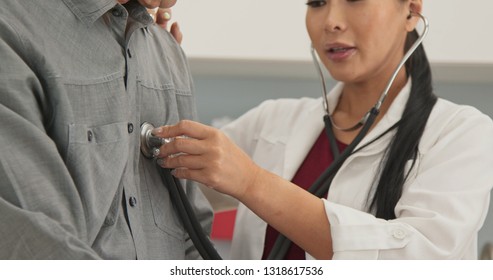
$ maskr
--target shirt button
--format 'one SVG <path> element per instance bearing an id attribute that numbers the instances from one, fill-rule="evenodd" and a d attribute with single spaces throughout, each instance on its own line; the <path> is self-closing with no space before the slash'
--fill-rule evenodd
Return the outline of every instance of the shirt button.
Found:
<path id="1" fill-rule="evenodd" d="M 93 138 L 93 134 L 92 131 L 88 131 L 87 134 L 87 138 L 89 142 L 92 142 Z"/>
<path id="2" fill-rule="evenodd" d="M 132 133 L 134 131 L 134 127 L 132 123 L 128 123 L 128 133 Z"/>
<path id="3" fill-rule="evenodd" d="M 405 238 L 406 237 L 406 233 L 402 230 L 400 229 L 396 229 L 398 230 L 393 231 L 392 236 L 397 239 L 401 240 Z"/>
<path id="4" fill-rule="evenodd" d="M 132 207 L 136 206 L 137 202 L 137 199 L 136 198 L 132 196 L 132 197 L 129 198 L 129 203 L 131 207 Z"/>
<path id="5" fill-rule="evenodd" d="M 111 12 L 114 17 L 121 17 L 123 13 L 120 9 L 114 8 Z"/>

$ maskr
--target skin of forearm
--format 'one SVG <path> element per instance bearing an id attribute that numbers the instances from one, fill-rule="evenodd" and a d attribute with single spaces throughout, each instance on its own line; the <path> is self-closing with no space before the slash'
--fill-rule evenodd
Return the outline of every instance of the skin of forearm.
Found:
<path id="1" fill-rule="evenodd" d="M 322 200 L 316 197 L 299 187 L 266 170 L 260 169 L 257 173 L 254 180 L 243 195 L 237 198 L 261 218 L 277 230 L 283 234 L 311 255 L 317 259 L 331 259 L 333 254 L 330 228 L 330 224 L 327 218 Z"/>

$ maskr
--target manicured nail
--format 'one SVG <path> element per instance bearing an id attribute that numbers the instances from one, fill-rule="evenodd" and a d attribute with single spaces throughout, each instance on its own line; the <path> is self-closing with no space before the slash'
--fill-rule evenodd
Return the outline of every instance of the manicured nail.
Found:
<path id="1" fill-rule="evenodd" d="M 161 133 L 162 133 L 163 130 L 162 127 L 159 127 L 154 129 L 150 132 L 154 135 L 157 135 Z"/>
<path id="2" fill-rule="evenodd" d="M 164 11 L 163 16 L 165 20 L 170 20 L 171 18 L 171 16 L 169 12 L 165 12 Z"/>

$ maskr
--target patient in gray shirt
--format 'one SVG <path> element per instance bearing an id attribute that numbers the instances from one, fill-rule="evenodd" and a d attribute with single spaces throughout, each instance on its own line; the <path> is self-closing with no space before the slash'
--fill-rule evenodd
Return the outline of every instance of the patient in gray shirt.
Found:
<path id="1" fill-rule="evenodd" d="M 170 34 L 154 24 L 146 9 L 134 0 L 123 5 L 114 0 L 22 0 L 5 0 L 0 6 L 0 259 L 173 259 L 198 258 L 198 254 L 185 231 L 170 200 L 167 188 L 162 182 L 153 161 L 142 156 L 139 147 L 140 124 L 146 121 L 158 126 L 174 123 L 182 119 L 195 119 L 196 115 L 193 87 L 189 69 L 182 50 Z M 206 232 L 210 231 L 212 212 L 210 206 L 198 188 L 189 183 L 184 184 L 185 190 Z"/>

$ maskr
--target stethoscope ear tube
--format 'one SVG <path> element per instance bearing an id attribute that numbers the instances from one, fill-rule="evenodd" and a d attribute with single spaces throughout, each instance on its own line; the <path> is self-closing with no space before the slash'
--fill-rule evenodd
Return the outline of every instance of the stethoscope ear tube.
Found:
<path id="1" fill-rule="evenodd" d="M 335 174 L 339 169 L 347 158 L 353 153 L 355 148 L 359 144 L 370 129 L 379 113 L 381 107 L 397 75 L 406 62 L 416 50 L 421 45 L 429 30 L 429 23 L 426 17 L 419 13 L 412 13 L 412 15 L 419 16 L 423 22 L 424 28 L 422 33 L 406 53 L 389 80 L 386 87 L 375 105 L 355 126 L 345 129 L 338 128 L 343 131 L 352 131 L 362 128 L 356 137 L 340 156 L 336 156 L 339 154 L 332 130 L 332 123 L 330 119 L 329 105 L 325 80 L 321 65 L 312 45 L 311 53 L 316 69 L 321 81 L 324 106 L 326 113 L 324 117 L 325 127 L 328 134 L 334 159 L 333 163 L 325 170 L 308 190 L 311 193 L 320 198 L 329 191 L 330 185 Z M 267 259 L 273 260 L 276 259 L 283 259 L 292 242 L 281 233 L 276 240 L 272 249 Z"/>
<path id="2" fill-rule="evenodd" d="M 187 197 L 183 190 L 182 186 L 178 179 L 172 176 L 169 169 L 164 169 L 158 166 L 157 167 L 162 180 L 167 186 L 174 205 L 176 207 L 186 231 L 187 231 L 194 245 L 204 260 L 220 260 L 222 259 L 210 241 L 207 237 L 198 221 Z"/>
<path id="3" fill-rule="evenodd" d="M 343 153 L 336 157 L 333 163 L 325 170 L 308 190 L 311 193 L 320 198 L 327 192 L 331 185 L 332 179 L 344 162 L 348 158 L 370 129 L 378 115 L 379 111 L 375 110 L 371 110 L 367 120 L 356 137 L 344 151 Z M 272 249 L 267 258 L 269 260 L 276 260 L 283 259 L 289 249 L 292 242 L 288 238 L 281 234 L 280 234 L 276 240 Z M 323 117 L 326 124 L 330 125 L 330 120 L 327 120 L 328 116 Z M 326 132 L 332 133 L 332 130 Z M 333 135 L 328 138 L 334 138 Z"/>
<path id="4" fill-rule="evenodd" d="M 337 172 L 345 161 L 354 151 L 357 146 L 367 134 L 371 127 L 374 123 L 380 111 L 375 110 L 371 110 L 368 116 L 367 120 L 358 134 L 355 138 L 345 150 L 337 157 L 335 159 L 333 163 L 320 177 L 324 176 L 324 180 L 317 180 L 318 184 L 314 184 L 309 190 L 311 192 L 315 195 L 320 198 L 325 195 L 328 191 L 333 177 Z M 331 138 L 335 139 L 335 137 L 330 129 Z M 338 146 L 332 146 L 333 154 L 337 147 Z M 326 122 L 330 124 L 330 120 Z M 328 118 L 328 116 L 325 117 Z"/>

